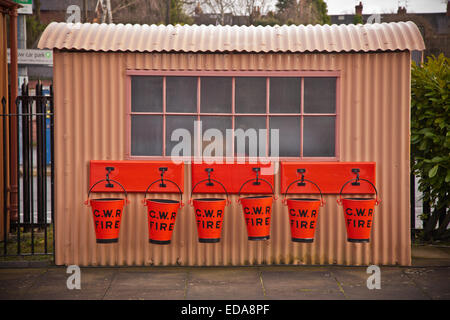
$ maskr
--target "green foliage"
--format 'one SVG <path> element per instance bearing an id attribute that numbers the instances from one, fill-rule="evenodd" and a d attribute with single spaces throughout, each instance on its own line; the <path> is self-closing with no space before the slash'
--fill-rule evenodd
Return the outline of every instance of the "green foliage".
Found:
<path id="1" fill-rule="evenodd" d="M 183 25 L 184 24 L 192 24 L 194 20 L 193 19 L 193 18 L 187 15 L 184 10 L 183 5 L 183 1 L 181 0 L 171 0 L 170 15 L 170 22 L 172 25 L 179 24 Z"/>
<path id="2" fill-rule="evenodd" d="M 322 25 L 325 24 L 331 24 L 331 19 L 327 12 L 327 4 L 322 0 L 313 0 L 313 3 L 316 7 L 318 13 L 317 20 L 318 18 L 318 23 Z"/>
<path id="3" fill-rule="evenodd" d="M 279 12 L 283 12 L 284 11 L 290 7 L 295 3 L 295 0 L 278 0 L 276 4 L 276 8 L 277 8 Z"/>
<path id="4" fill-rule="evenodd" d="M 274 12 L 269 12 L 266 16 L 257 18 L 253 21 L 253 25 L 259 26 L 257 25 L 266 26 L 270 26 L 281 25 L 281 23 L 279 19 L 272 13 Z"/>
<path id="5" fill-rule="evenodd" d="M 361 15 L 357 14 L 355 16 L 354 14 L 353 23 L 356 24 L 363 24 L 363 19 Z"/>
<path id="6" fill-rule="evenodd" d="M 413 62 L 412 68 L 411 91 L 411 164 L 413 172 L 419 179 L 419 190 L 426 193 L 424 198 L 434 210 L 431 216 L 424 215 L 425 231 L 425 237 L 439 238 L 447 229 L 450 213 L 445 213 L 450 206 L 449 186 L 450 182 L 450 107 L 449 98 L 450 84 L 449 59 L 442 54 L 438 58 L 431 56 L 422 66 L 418 66 Z M 438 220 L 441 222 L 437 234 L 434 229 Z"/>
<path id="7" fill-rule="evenodd" d="M 26 17 L 26 21 L 27 43 L 27 48 L 36 48 L 37 43 L 40 37 L 40 36 L 46 27 L 47 26 L 46 24 L 42 24 L 37 16 L 31 15 L 27 15 Z"/>
<path id="8" fill-rule="evenodd" d="M 295 0 L 278 0 L 276 4 L 277 12 L 277 18 L 281 24 L 292 24 L 296 25 L 317 24 L 330 24 L 331 20 L 327 13 L 327 3 L 323 0 L 313 0 L 303 1 L 299 2 Z"/>

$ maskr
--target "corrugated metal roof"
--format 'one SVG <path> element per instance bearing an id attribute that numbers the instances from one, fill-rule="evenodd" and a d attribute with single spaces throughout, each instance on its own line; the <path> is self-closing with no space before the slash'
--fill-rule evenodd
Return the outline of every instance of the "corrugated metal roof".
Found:
<path id="1" fill-rule="evenodd" d="M 38 44 L 38 48 L 104 51 L 172 52 L 302 52 L 330 52 L 416 50 L 424 50 L 425 46 L 418 28 L 413 22 L 404 22 L 357 25 L 345 25 L 269 26 L 243 26 L 183 25 L 169 26 L 159 25 L 87 24 L 73 24 L 52 22 L 45 30 Z"/>

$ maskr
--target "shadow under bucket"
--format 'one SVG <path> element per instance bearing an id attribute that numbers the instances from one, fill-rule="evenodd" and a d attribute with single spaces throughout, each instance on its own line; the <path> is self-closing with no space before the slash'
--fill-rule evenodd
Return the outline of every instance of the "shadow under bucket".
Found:
<path id="1" fill-rule="evenodd" d="M 118 241 L 122 214 L 125 203 L 125 199 L 115 198 L 105 198 L 101 199 L 92 199 L 88 201 L 92 209 L 96 238 L 96 243 L 117 243 Z"/>
<path id="2" fill-rule="evenodd" d="M 268 196 L 255 196 L 240 198 L 239 200 L 242 206 L 244 217 L 246 223 L 248 236 L 248 240 L 254 240 L 252 241 L 262 240 L 266 240 L 270 239 L 271 212 L 272 210 L 273 199 L 272 195 Z"/>
<path id="3" fill-rule="evenodd" d="M 170 244 L 175 224 L 178 211 L 181 205 L 180 201 L 176 200 L 162 199 L 146 199 L 145 204 L 147 207 L 148 222 L 149 242 L 153 244 Z"/>
<path id="4" fill-rule="evenodd" d="M 321 199 L 311 198 L 290 198 L 292 199 L 287 199 L 287 203 L 289 215 L 291 234 L 291 241 L 296 242 L 311 243 L 314 241 L 315 231 L 319 210 L 321 203 Z"/>

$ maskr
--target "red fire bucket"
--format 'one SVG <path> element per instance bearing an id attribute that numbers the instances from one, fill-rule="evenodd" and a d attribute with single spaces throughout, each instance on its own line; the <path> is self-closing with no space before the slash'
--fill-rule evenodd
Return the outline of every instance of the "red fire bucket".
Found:
<path id="1" fill-rule="evenodd" d="M 96 236 L 96 243 L 117 243 L 119 237 L 120 227 L 123 210 L 124 205 L 128 203 L 126 191 L 122 185 L 116 181 L 108 179 L 104 179 L 95 183 L 90 189 L 88 195 L 88 200 L 84 203 L 91 206 L 92 210 L 94 225 Z M 113 187 L 112 182 L 117 183 L 123 190 L 125 194 L 125 199 L 119 198 L 111 198 L 89 199 L 89 196 L 93 188 L 99 183 L 104 181 L 108 182 L 107 187 Z"/>
<path id="2" fill-rule="evenodd" d="M 371 181 L 364 179 L 351 179 L 345 183 L 341 189 L 339 199 L 337 200 L 338 204 L 343 206 L 344 212 L 345 223 L 347 231 L 347 239 L 349 242 L 366 243 L 370 241 L 371 227 L 372 229 L 374 214 L 374 207 L 382 201 L 378 197 L 377 190 Z M 342 199 L 342 192 L 344 188 L 349 182 L 354 181 L 358 182 L 360 180 L 368 182 L 374 189 L 376 194 L 376 198 L 361 198 L 355 197 Z"/>
<path id="3" fill-rule="evenodd" d="M 304 179 L 292 181 L 286 190 L 283 203 L 288 206 L 290 224 L 291 234 L 291 240 L 295 242 L 313 243 L 319 212 L 319 208 L 325 204 L 321 190 L 317 184 L 309 180 Z M 286 199 L 287 193 L 289 189 L 294 183 L 299 182 L 300 186 L 304 185 L 305 180 L 316 186 L 320 193 L 321 199 L 313 198 L 294 198 Z"/>
<path id="4" fill-rule="evenodd" d="M 175 224 L 178 211 L 183 205 L 182 200 L 182 192 L 179 186 L 173 181 L 166 179 L 158 179 L 149 185 L 144 194 L 144 205 L 147 206 L 148 225 L 149 239 L 149 243 L 165 245 L 166 244 L 170 244 Z M 177 186 L 180 194 L 180 201 L 176 200 L 162 199 L 146 199 L 146 194 L 154 183 L 161 181 L 160 187 L 165 187 L 164 182 L 169 182 Z"/>
<path id="5" fill-rule="evenodd" d="M 227 190 L 225 188 L 219 181 L 212 179 L 206 179 L 197 183 L 192 190 L 190 204 L 194 206 L 198 235 L 198 239 L 200 243 L 215 243 L 220 242 L 225 210 L 225 206 L 229 203 Z M 213 186 L 212 181 L 216 182 L 222 186 L 226 194 L 226 199 L 222 198 L 208 198 L 192 199 L 192 194 L 197 185 L 208 180 L 207 186 Z"/>
<path id="6" fill-rule="evenodd" d="M 248 239 L 253 241 L 270 239 L 270 231 L 271 221 L 272 205 L 274 198 L 274 190 L 271 184 L 267 180 L 259 178 L 251 179 L 245 182 L 241 187 L 239 191 L 238 200 L 241 203 L 246 224 L 247 229 Z M 263 181 L 271 187 L 272 195 L 256 196 L 252 196 L 241 198 L 240 195 L 242 189 L 249 181 L 255 181 L 254 185 L 260 185 L 259 181 Z"/>

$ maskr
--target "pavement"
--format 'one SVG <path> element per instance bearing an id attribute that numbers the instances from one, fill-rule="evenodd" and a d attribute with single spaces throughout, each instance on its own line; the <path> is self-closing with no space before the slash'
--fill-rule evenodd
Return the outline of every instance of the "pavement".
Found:
<path id="1" fill-rule="evenodd" d="M 68 289 L 67 284 L 70 275 L 65 267 L 30 263 L 24 267 L 18 263 L 0 263 L 0 299 L 15 300 L 29 299 L 50 300 L 70 299 L 97 300 L 247 300 L 369 300 L 373 299 L 402 300 L 450 300 L 450 247 L 415 246 L 413 250 L 413 265 L 408 267 L 392 266 L 380 266 L 380 289 L 368 289 L 367 280 L 372 274 L 367 274 L 367 266 L 268 266 L 244 267 L 81 267 L 80 289 Z"/>

